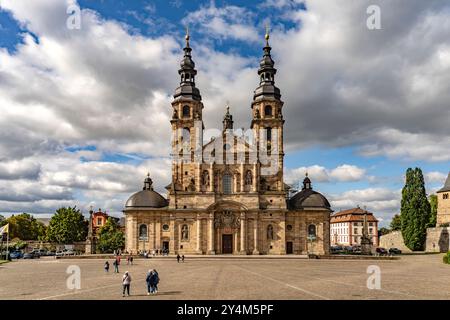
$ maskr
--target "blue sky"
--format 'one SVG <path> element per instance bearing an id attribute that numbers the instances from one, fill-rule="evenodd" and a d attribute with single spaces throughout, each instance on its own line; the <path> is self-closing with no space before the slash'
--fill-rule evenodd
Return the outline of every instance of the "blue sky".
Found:
<path id="1" fill-rule="evenodd" d="M 160 192 L 168 182 L 170 166 L 168 160 L 170 100 L 179 80 L 177 74 L 186 24 L 190 28 L 193 57 L 199 72 L 197 84 L 202 94 L 205 106 L 205 124 L 211 128 L 218 127 L 228 100 L 237 126 L 249 126 L 251 97 L 258 81 L 257 70 L 262 51 L 265 24 L 270 24 L 273 54 L 278 70 L 276 82 L 282 93 L 286 123 L 286 181 L 292 184 L 299 183 L 307 170 L 313 181 L 314 188 L 328 196 L 336 211 L 358 205 L 367 207 L 386 224 L 398 210 L 404 173 L 408 167 L 420 167 L 424 170 L 429 194 L 441 187 L 450 169 L 449 110 L 448 106 L 450 59 L 450 43 L 447 38 L 449 7 L 444 1 L 410 1 L 408 7 L 383 1 L 340 2 L 285 0 L 248 1 L 112 1 L 78 0 L 82 15 L 82 29 L 73 31 L 65 29 L 66 9 L 71 0 L 46 0 L 26 6 L 11 0 L 4 0 L 0 6 L 0 89 L 2 113 L 0 135 L 0 211 L 7 215 L 15 212 L 52 213 L 58 206 L 76 204 L 84 210 L 92 205 L 119 215 L 125 199 L 135 190 L 139 190 L 145 172 L 150 171 Z M 381 7 L 383 29 L 370 31 L 365 27 L 368 5 L 373 2 Z M 19 133 L 11 134 L 13 125 L 22 127 Z M 23 199 L 22 192 L 31 192 L 30 199 Z"/>

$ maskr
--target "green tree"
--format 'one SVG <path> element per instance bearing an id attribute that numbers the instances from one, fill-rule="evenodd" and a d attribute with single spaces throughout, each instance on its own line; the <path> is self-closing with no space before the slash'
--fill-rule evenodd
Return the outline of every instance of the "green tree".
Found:
<path id="1" fill-rule="evenodd" d="M 438 199 L 437 195 L 433 194 L 434 195 L 430 195 L 429 199 L 430 207 L 430 218 L 427 227 L 436 227 L 437 219 L 437 205 Z"/>
<path id="2" fill-rule="evenodd" d="M 18 238 L 22 240 L 37 240 L 40 238 L 45 237 L 45 227 L 42 222 L 37 221 L 32 215 L 25 213 L 17 215 L 13 215 L 5 220 L 3 224 L 9 223 L 9 238 Z"/>
<path id="3" fill-rule="evenodd" d="M 101 253 L 105 253 L 112 252 L 115 250 L 124 248 L 125 242 L 125 237 L 123 232 L 121 231 L 119 226 L 115 219 L 109 217 L 107 221 L 104 226 L 99 229 L 97 248 Z"/>
<path id="4" fill-rule="evenodd" d="M 402 189 L 401 212 L 401 229 L 403 238 L 406 246 L 414 251 L 422 250 L 426 239 L 426 228 L 430 218 L 430 204 L 427 199 L 424 180 L 422 172 L 420 168 L 415 168 L 414 170 L 408 167 L 406 174 L 406 180 L 404 188 Z"/>
<path id="5" fill-rule="evenodd" d="M 62 244 L 68 244 L 79 241 L 85 241 L 88 229 L 88 221 L 86 221 L 80 210 L 75 207 L 71 208 L 72 207 L 63 207 L 57 210 L 55 214 L 51 218 L 49 225 L 47 229 L 47 240 L 51 242 L 56 242 Z"/>
<path id="6" fill-rule="evenodd" d="M 390 224 L 390 229 L 393 231 L 397 231 L 401 230 L 401 218 L 399 214 L 396 214 L 392 219 L 391 223 Z"/>
<path id="7" fill-rule="evenodd" d="M 4 216 L 2 215 L 0 215 L 0 227 L 6 224 L 6 220 Z"/>

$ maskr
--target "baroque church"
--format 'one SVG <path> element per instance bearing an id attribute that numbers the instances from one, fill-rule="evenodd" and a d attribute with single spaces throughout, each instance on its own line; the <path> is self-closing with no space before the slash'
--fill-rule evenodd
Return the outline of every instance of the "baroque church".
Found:
<path id="1" fill-rule="evenodd" d="M 179 72 L 181 85 L 175 90 L 172 106 L 172 181 L 167 187 L 167 199 L 154 190 L 149 174 L 144 181 L 143 190 L 131 195 L 124 207 L 126 235 L 125 250 L 133 253 L 163 249 L 171 254 L 232 254 L 249 255 L 270 254 L 274 255 L 295 254 L 329 254 L 330 238 L 330 204 L 324 196 L 313 190 L 312 183 L 306 174 L 302 189 L 296 193 L 283 181 L 283 165 L 284 161 L 283 132 L 284 128 L 283 107 L 280 91 L 275 84 L 276 71 L 269 44 L 269 34 L 266 33 L 262 59 L 258 68 L 259 84 L 254 93 L 249 114 L 251 118 L 250 129 L 245 131 L 233 129 L 233 118 L 227 106 L 221 133 L 207 141 L 203 141 L 205 130 L 202 118 L 204 107 L 200 93 L 195 83 L 196 71 L 188 34 Z"/>

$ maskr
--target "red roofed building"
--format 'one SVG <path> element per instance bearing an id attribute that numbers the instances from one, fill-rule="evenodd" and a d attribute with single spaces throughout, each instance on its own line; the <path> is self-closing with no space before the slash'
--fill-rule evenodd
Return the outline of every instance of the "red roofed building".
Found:
<path id="1" fill-rule="evenodd" d="M 367 215 L 368 230 L 368 234 L 372 241 L 373 246 L 378 246 L 379 242 L 378 235 L 378 221 L 371 212 L 358 207 L 356 208 L 350 209 L 338 212 L 330 217 L 330 235 L 331 245 L 342 245 L 349 246 L 360 245 L 363 233 L 364 219 L 364 215 Z"/>

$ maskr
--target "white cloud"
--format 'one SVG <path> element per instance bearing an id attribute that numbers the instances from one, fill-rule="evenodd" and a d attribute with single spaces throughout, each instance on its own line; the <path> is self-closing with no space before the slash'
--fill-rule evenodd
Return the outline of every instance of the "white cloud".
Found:
<path id="1" fill-rule="evenodd" d="M 446 179 L 448 174 L 445 174 L 441 172 L 435 171 L 431 171 L 433 172 L 427 172 L 425 175 L 425 181 L 428 183 L 436 183 L 444 185 Z"/>
<path id="2" fill-rule="evenodd" d="M 232 5 L 228 5 L 218 8 L 212 0 L 208 6 L 203 6 L 198 10 L 190 13 L 182 20 L 183 24 L 191 26 L 200 26 L 196 29 L 200 33 L 220 39 L 226 39 L 230 38 L 245 41 L 250 41 L 254 42 L 258 41 L 258 33 L 256 29 L 252 24 L 252 18 L 254 14 L 250 11 L 242 7 Z"/>
<path id="3" fill-rule="evenodd" d="M 391 219 L 393 215 L 399 212 L 400 208 L 401 194 L 401 190 L 393 190 L 386 188 L 368 188 L 364 189 L 359 189 L 346 191 L 340 194 L 334 194 L 329 196 L 329 199 L 332 206 L 333 210 L 338 211 L 354 208 L 358 206 L 364 208 L 373 213 L 381 221 L 387 221 Z"/>
<path id="4" fill-rule="evenodd" d="M 364 180 L 365 176 L 366 170 L 353 165 L 344 164 L 332 169 L 328 169 L 322 166 L 317 165 L 306 167 L 301 167 L 293 169 L 285 169 L 285 179 L 287 183 L 293 183 L 301 181 L 304 179 L 306 172 L 313 182 L 329 182 L 333 181 L 342 182 L 352 182 Z"/>

